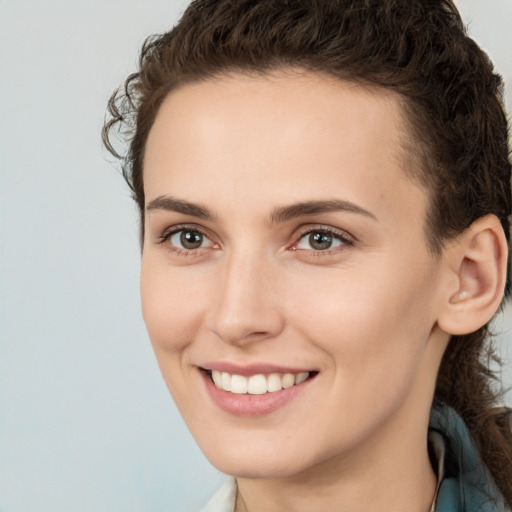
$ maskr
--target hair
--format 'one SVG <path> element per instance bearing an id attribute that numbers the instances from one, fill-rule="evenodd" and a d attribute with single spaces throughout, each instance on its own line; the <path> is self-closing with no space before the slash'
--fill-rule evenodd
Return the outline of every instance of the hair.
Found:
<path id="1" fill-rule="evenodd" d="M 159 107 L 170 92 L 187 84 L 210 79 L 233 72 L 264 74 L 277 70 L 296 68 L 395 92 L 403 98 L 405 126 L 410 136 L 404 151 L 411 164 L 406 172 L 425 187 L 430 197 L 425 226 L 428 247 L 435 256 L 441 254 L 446 241 L 465 231 L 476 219 L 492 213 L 499 218 L 508 240 L 511 205 L 510 174 L 507 122 L 502 103 L 502 83 L 487 56 L 467 34 L 458 12 L 451 0 L 257 0 L 195 0 L 187 8 L 178 24 L 165 34 L 149 37 L 143 45 L 138 68 L 110 98 L 103 136 L 107 149 L 122 162 L 123 175 L 131 189 L 140 213 L 141 238 L 144 231 L 144 203 L 143 170 L 145 144 Z M 436 385 L 435 398 L 454 408 L 464 419 L 488 468 L 508 504 L 512 505 L 512 442 L 505 411 L 496 407 L 500 396 L 499 381 L 491 368 L 496 360 L 487 325 L 472 334 L 452 337 L 441 364 Z M 124 152 L 115 150 L 118 135 L 129 143 Z"/>

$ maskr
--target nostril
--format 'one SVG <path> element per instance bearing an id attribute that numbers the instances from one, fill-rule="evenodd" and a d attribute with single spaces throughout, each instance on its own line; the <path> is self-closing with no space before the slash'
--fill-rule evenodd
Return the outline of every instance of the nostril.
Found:
<path id="1" fill-rule="evenodd" d="M 218 338 L 227 343 L 235 345 L 244 345 L 251 342 L 260 341 L 278 334 L 279 329 L 276 329 L 275 332 L 263 330 L 253 330 L 251 327 L 233 323 L 228 325 L 229 324 L 220 325 L 210 330 L 218 337 Z"/>

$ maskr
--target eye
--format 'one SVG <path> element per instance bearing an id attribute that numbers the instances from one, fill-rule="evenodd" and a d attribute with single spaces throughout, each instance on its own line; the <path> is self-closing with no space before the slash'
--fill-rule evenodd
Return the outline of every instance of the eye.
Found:
<path id="1" fill-rule="evenodd" d="M 334 233 L 333 231 L 325 229 L 313 229 L 315 230 L 310 230 L 302 235 L 297 243 L 293 247 L 294 250 L 306 250 L 318 252 L 332 250 L 345 245 L 351 245 L 352 241 L 347 236 L 340 233 Z"/>
<path id="2" fill-rule="evenodd" d="M 208 236 L 199 229 L 195 227 L 179 226 L 174 226 L 166 231 L 159 239 L 159 244 L 165 244 L 170 251 L 175 253 L 180 256 L 195 255 L 202 254 L 204 248 L 205 249 L 216 248 L 217 246 Z"/>
<path id="3" fill-rule="evenodd" d="M 182 229 L 182 230 L 174 232 L 169 238 L 170 243 L 179 249 L 192 250 L 210 246 L 212 243 L 204 234 L 196 230 L 186 229 Z"/>

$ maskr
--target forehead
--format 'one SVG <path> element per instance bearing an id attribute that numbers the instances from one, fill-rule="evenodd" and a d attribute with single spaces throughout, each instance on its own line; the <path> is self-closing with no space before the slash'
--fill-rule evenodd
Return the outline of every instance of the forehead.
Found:
<path id="1" fill-rule="evenodd" d="M 423 221 L 426 208 L 426 191 L 407 177 L 406 167 L 408 158 L 404 147 L 408 145 L 401 98 L 394 92 L 338 80 L 328 76 L 292 70 L 284 73 L 257 76 L 234 74 L 184 86 L 170 94 L 161 107 L 147 140 L 144 170 L 144 183 L 147 200 L 164 194 L 177 195 L 200 202 L 218 201 L 221 194 L 233 214 L 253 204 L 255 195 L 261 209 L 292 201 L 342 196 L 378 213 L 383 204 L 394 202 L 399 207 L 415 209 Z"/>

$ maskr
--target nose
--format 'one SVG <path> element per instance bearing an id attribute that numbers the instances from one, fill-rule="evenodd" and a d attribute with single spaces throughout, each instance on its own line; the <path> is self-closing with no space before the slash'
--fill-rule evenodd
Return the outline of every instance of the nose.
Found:
<path id="1" fill-rule="evenodd" d="M 224 261 L 219 277 L 220 285 L 217 290 L 217 295 L 210 311 L 209 326 L 210 330 L 224 342 L 234 345 L 243 346 L 253 342 L 275 337 L 281 332 L 284 326 L 284 320 L 279 303 L 280 291 L 280 281 L 279 270 L 276 264 L 266 260 L 262 255 L 233 254 Z"/>

